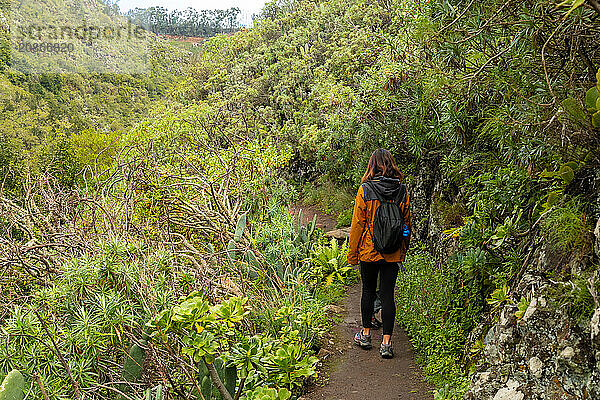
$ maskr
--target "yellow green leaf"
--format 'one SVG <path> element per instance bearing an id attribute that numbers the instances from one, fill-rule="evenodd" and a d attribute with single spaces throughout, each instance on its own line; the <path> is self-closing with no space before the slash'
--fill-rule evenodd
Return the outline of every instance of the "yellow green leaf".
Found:
<path id="1" fill-rule="evenodd" d="M 550 193 L 549 193 L 547 198 L 546 205 L 547 207 L 551 207 L 552 206 L 559 200 L 560 196 L 558 192 L 554 191 Z"/>
<path id="2" fill-rule="evenodd" d="M 567 13 L 566 12 L 565 17 L 569 16 L 571 13 L 584 4 L 585 0 L 574 0 L 571 7 Z"/>
<path id="3" fill-rule="evenodd" d="M 600 99 L 598 90 L 596 87 L 592 87 L 586 92 L 585 101 L 585 105 L 586 109 L 591 110 L 596 110 L 597 108 L 597 101 Z"/>
<path id="4" fill-rule="evenodd" d="M 565 183 L 569 184 L 574 178 L 574 172 L 572 168 L 566 165 L 563 165 L 558 172 L 557 175 L 559 177 L 565 181 Z"/>
<path id="5" fill-rule="evenodd" d="M 573 161 L 570 161 L 564 164 L 564 165 L 569 167 L 574 171 L 578 170 L 579 168 L 579 164 L 577 162 Z"/>
<path id="6" fill-rule="evenodd" d="M 600 111 L 597 111 L 592 117 L 592 124 L 594 127 L 595 128 L 600 129 Z"/>
<path id="7" fill-rule="evenodd" d="M 589 118 L 587 114 L 583 108 L 578 101 L 572 98 L 567 98 L 562 101 L 562 106 L 564 110 L 568 115 L 574 122 L 581 123 L 585 121 Z"/>

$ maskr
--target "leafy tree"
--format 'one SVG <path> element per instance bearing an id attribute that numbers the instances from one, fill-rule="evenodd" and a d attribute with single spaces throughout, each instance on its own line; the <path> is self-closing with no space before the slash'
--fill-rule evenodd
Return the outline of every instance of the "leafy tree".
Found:
<path id="1" fill-rule="evenodd" d="M 189 7 L 184 10 L 176 10 L 170 11 L 166 8 L 157 6 L 143 9 L 138 8 L 128 11 L 126 15 L 136 24 L 146 27 L 153 32 L 158 34 L 197 37 L 210 37 L 220 33 L 234 32 L 239 29 L 239 24 L 238 20 L 240 12 L 240 8 L 234 7 L 224 10 L 199 10 Z"/>

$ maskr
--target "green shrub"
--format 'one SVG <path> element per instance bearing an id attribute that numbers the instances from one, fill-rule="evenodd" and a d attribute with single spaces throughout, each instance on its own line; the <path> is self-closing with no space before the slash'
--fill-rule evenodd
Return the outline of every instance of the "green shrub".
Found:
<path id="1" fill-rule="evenodd" d="M 591 271 L 597 270 L 598 266 L 593 266 L 590 270 L 585 272 L 581 275 L 565 282 L 561 282 L 557 285 L 548 289 L 548 298 L 550 303 L 555 307 L 559 309 L 563 309 L 570 317 L 578 321 L 589 321 L 593 314 L 595 309 L 595 302 L 591 290 L 595 290 L 596 293 L 600 293 L 600 282 L 596 275 L 593 280 L 589 278 L 593 275 Z M 595 288 L 591 287 L 593 281 Z"/>
<path id="2" fill-rule="evenodd" d="M 434 214 L 440 221 L 441 225 L 443 229 L 447 229 L 460 226 L 464 224 L 464 218 L 466 215 L 466 210 L 465 205 L 461 202 L 450 203 L 441 199 L 437 199 L 434 203 Z"/>
<path id="3" fill-rule="evenodd" d="M 137 243 L 113 240 L 100 243 L 86 254 L 71 259 L 58 267 L 61 272 L 50 285 L 35 288 L 28 304 L 16 305 L 0 323 L 0 376 L 15 367 L 28 376 L 39 374 L 52 400 L 72 396 L 72 385 L 59 359 L 45 344 L 49 340 L 36 313 L 44 320 L 58 344 L 58 349 L 69 362 L 74 375 L 81 387 L 91 387 L 102 378 L 110 382 L 121 382 L 122 366 L 126 363 L 128 371 L 138 368 L 135 374 L 139 379 L 139 366 L 127 361 L 130 347 L 135 348 L 129 337 L 143 338 L 143 326 L 153 312 L 160 310 L 175 301 L 173 273 L 165 271 L 158 261 L 166 256 L 161 252 L 145 254 L 146 250 Z M 38 388 L 35 384 L 32 390 L 36 398 L 42 398 Z M 170 255 L 170 263 L 175 257 Z M 128 378 L 127 372 L 122 375 Z"/>
<path id="4" fill-rule="evenodd" d="M 326 296 L 318 288 L 313 295 L 306 287 L 299 285 L 289 289 L 289 293 L 283 296 L 275 291 L 265 291 L 251 300 L 252 311 L 249 317 L 253 322 L 257 330 L 266 334 L 276 336 L 284 326 L 290 326 L 292 330 L 298 331 L 310 347 L 319 345 L 325 331 L 329 328 L 331 321 L 325 313 L 324 307 L 328 304 L 339 299 L 339 292 L 330 297 Z"/>
<path id="5" fill-rule="evenodd" d="M 288 390 L 284 388 L 279 390 L 271 388 L 266 388 L 260 387 L 248 393 L 240 399 L 245 400 L 286 400 L 290 398 L 291 394 Z"/>
<path id="6" fill-rule="evenodd" d="M 259 386 L 270 385 L 296 392 L 303 384 L 305 379 L 316 376 L 316 364 L 318 359 L 311 354 L 310 344 L 302 334 L 291 325 L 292 321 L 309 325 L 311 321 L 310 316 L 293 315 L 294 309 L 284 307 L 276 314 L 276 319 L 284 321 L 281 329 L 273 336 L 262 333 L 252 336 L 244 328 L 244 317 L 250 313 L 251 309 L 247 304 L 248 298 L 232 297 L 212 305 L 201 291 L 190 295 L 178 305 L 161 313 L 152 324 L 157 328 L 154 334 L 166 346 L 173 347 L 182 342 L 181 354 L 191 362 L 203 364 L 207 367 L 223 365 L 219 359 L 226 359 L 230 366 L 235 366 L 239 377 L 243 379 L 239 385 L 248 384 L 241 389 L 251 390 Z"/>
<path id="7" fill-rule="evenodd" d="M 265 216 L 269 221 L 258 224 L 256 239 L 257 248 L 261 251 L 267 263 L 268 273 L 259 275 L 252 288 L 253 293 L 250 299 L 252 311 L 249 317 L 258 331 L 275 337 L 286 325 L 298 332 L 304 339 L 309 348 L 319 345 L 324 333 L 334 321 L 325 312 L 324 307 L 339 300 L 344 295 L 343 282 L 351 274 L 343 269 L 346 265 L 346 250 L 335 243 L 335 247 L 322 245 L 315 246 L 318 239 L 318 231 L 309 226 L 299 224 L 303 217 L 299 216 L 297 225 L 285 207 L 279 204 L 273 204 L 267 211 Z M 328 272 L 327 276 L 319 267 L 313 265 L 312 260 L 316 251 L 321 254 Z M 277 277 L 285 284 L 284 289 L 274 284 Z M 330 284 L 324 284 L 324 279 L 331 274 Z M 326 260 L 334 260 L 336 268 L 331 264 Z"/>
<path id="8" fill-rule="evenodd" d="M 572 200 L 551 211 L 544 219 L 542 223 L 543 234 L 554 249 L 566 253 L 568 253 L 582 247 L 588 243 L 589 239 L 590 226 L 585 214 L 581 212 L 577 201 Z"/>
<path id="9" fill-rule="evenodd" d="M 429 254 L 424 246 L 420 245 L 407 258 L 404 264 L 405 270 L 399 274 L 397 284 L 397 302 L 398 308 L 397 317 L 400 324 L 405 327 L 416 349 L 427 379 L 443 389 L 447 385 L 452 388 L 450 398 L 458 399 L 466 389 L 468 380 L 460 361 L 468 333 L 478 321 L 483 308 L 483 303 L 476 280 L 465 279 L 466 271 L 459 263 L 441 264 Z"/>
<path id="10" fill-rule="evenodd" d="M 339 213 L 336 224 L 337 229 L 338 228 L 351 226 L 352 222 L 353 212 L 353 208 L 348 208 L 343 210 Z"/>
<path id="11" fill-rule="evenodd" d="M 306 225 L 301 225 L 301 216 L 299 216 L 298 226 L 283 204 L 272 204 L 266 211 L 264 217 L 267 221 L 259 221 L 255 240 L 257 247 L 263 254 L 270 272 L 278 276 L 283 282 L 302 281 L 310 274 L 310 264 L 308 260 L 311 250 L 318 235 L 318 231 L 314 229 L 314 225 L 311 221 Z"/>
<path id="12" fill-rule="evenodd" d="M 88 129 L 72 135 L 69 138 L 70 146 L 74 164 L 80 168 L 85 167 L 91 168 L 91 171 L 103 172 L 109 168 L 117 157 L 119 152 L 122 148 L 120 132 L 101 133 L 94 129 Z"/>
<path id="13" fill-rule="evenodd" d="M 348 218 L 347 214 L 350 212 L 350 222 L 352 217 L 353 203 L 355 198 L 355 194 L 350 194 L 345 188 L 326 180 L 316 185 L 310 183 L 305 185 L 303 189 L 304 201 L 308 204 L 315 205 L 328 214 L 335 216 L 339 218 L 343 212 L 346 222 Z"/>

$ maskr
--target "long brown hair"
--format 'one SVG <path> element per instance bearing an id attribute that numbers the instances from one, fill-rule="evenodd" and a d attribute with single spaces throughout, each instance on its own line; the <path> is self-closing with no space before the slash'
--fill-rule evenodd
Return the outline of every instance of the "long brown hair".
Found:
<path id="1" fill-rule="evenodd" d="M 376 149 L 371 156 L 366 171 L 361 180 L 362 184 L 372 179 L 377 176 L 382 176 L 392 178 L 396 178 L 402 180 L 403 176 L 395 162 L 393 156 L 388 150 L 382 149 Z"/>

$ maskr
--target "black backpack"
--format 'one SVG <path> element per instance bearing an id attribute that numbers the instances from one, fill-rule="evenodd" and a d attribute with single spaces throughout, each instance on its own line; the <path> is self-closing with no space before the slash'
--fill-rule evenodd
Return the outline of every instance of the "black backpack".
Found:
<path id="1" fill-rule="evenodd" d="M 374 249 L 381 254 L 388 254 L 393 253 L 400 248 L 404 240 L 408 240 L 408 236 L 410 233 L 406 228 L 404 219 L 404 215 L 399 205 L 406 200 L 407 192 L 406 185 L 402 184 L 399 193 L 399 197 L 395 199 L 389 199 L 383 198 L 374 190 L 372 190 L 373 196 L 381 202 L 374 214 L 373 227 L 372 232 L 367 221 L 367 227 L 371 233 Z M 365 184 L 371 184 L 370 181 Z"/>

